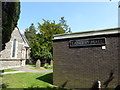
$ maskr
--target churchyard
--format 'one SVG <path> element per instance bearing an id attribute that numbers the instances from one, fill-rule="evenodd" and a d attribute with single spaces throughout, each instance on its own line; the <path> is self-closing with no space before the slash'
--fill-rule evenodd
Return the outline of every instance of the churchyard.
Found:
<path id="1" fill-rule="evenodd" d="M 51 65 L 41 67 L 38 69 L 37 70 L 36 65 L 29 65 L 25 66 L 29 68 L 24 69 L 30 71 L 31 69 L 31 72 L 15 73 L 7 74 L 3 74 L 2 77 L 3 77 L 2 81 L 3 85 L 2 87 L 3 89 L 8 88 L 15 88 L 26 89 L 24 88 L 28 89 L 39 88 L 41 90 L 71 90 L 69 89 L 68 89 L 60 87 L 53 85 L 53 72 L 39 73 L 41 71 L 47 71 L 52 70 L 52 65 L 50 66 Z M 25 68 L 21 67 L 17 67 L 19 68 L 5 69 L 4 68 L 4 73 L 9 72 L 16 72 L 21 70 Z M 35 72 L 39 71 L 38 72 L 38 73 Z"/>
<path id="2" fill-rule="evenodd" d="M 42 16 L 41 7 L 38 8 L 37 4 L 35 5 L 33 4 L 28 8 L 26 8 L 27 4 L 22 3 L 18 0 L 18 2 L 7 2 L 8 0 L 4 2 L 0 3 L 1 8 L 0 12 L 2 13 L 2 19 L 0 19 L 1 24 L 2 28 L 2 33 L 0 36 L 3 40 L 0 40 L 2 44 L 0 48 L 0 71 L 2 71 L 0 74 L 0 80 L 2 83 L 0 86 L 0 88 L 2 84 L 2 89 L 18 89 L 22 90 L 26 89 L 31 90 L 35 89 L 44 90 L 83 90 L 83 88 L 87 90 L 120 90 L 120 73 L 119 69 L 120 63 L 119 51 L 120 51 L 119 45 L 120 35 L 120 27 L 116 26 L 110 24 L 110 26 L 106 27 L 109 23 L 108 22 L 106 26 L 106 21 L 111 23 L 115 23 L 115 16 L 108 12 L 105 14 L 106 11 L 114 12 L 112 9 L 108 9 L 104 8 L 104 4 L 96 9 L 95 7 L 101 5 L 96 3 L 91 5 L 90 4 L 84 5 L 79 4 L 80 6 L 75 9 L 74 6 L 69 10 L 65 10 L 66 8 L 65 3 L 63 7 L 62 4 L 56 6 L 61 8 L 61 10 L 55 7 L 55 9 L 61 13 L 58 13 L 52 9 L 49 7 L 49 4 L 45 4 L 43 10 L 49 13 Z M 67 24 L 67 20 L 63 17 L 68 17 L 68 23 L 70 20 L 71 24 L 76 26 L 74 27 Z M 67 12 L 70 16 L 65 15 L 61 15 L 59 21 L 57 20 L 59 15 Z M 36 17 L 43 20 L 41 21 L 34 21 Z M 80 16 L 80 20 L 76 19 L 76 15 Z M 52 20 L 48 20 L 52 18 L 48 16 L 55 16 Z M 97 18 L 98 19 L 94 18 L 97 16 L 93 13 L 98 13 Z M 24 22 L 20 17 L 20 13 L 24 20 Z M 102 26 L 96 22 L 102 22 Z M 58 14 L 56 20 L 55 12 Z M 39 15 L 38 12 L 39 10 L 40 16 L 38 17 L 35 15 Z M 114 17 L 106 18 L 109 16 L 111 15 Z M 30 19 L 28 18 L 31 14 L 32 17 Z M 53 60 L 54 62 L 54 71 L 53 68 Z M 110 18 L 114 18 L 110 22 Z M 33 65 L 25 65 L 27 64 L 35 64 Z M 43 18 L 47 15 L 48 18 Z M 103 15 L 108 16 L 103 18 Z M 52 5 L 54 7 L 56 3 Z M 72 3 L 78 6 L 76 3 Z M 82 9 L 81 6 L 85 6 Z M 46 7 L 48 10 L 44 10 Z M 53 15 L 49 15 L 53 12 Z M 81 11 L 87 11 L 85 13 Z M 88 17 L 82 17 L 86 15 Z M 77 21 L 80 21 L 77 25 Z M 76 28 L 78 25 L 78 31 Z M 107 5 L 105 2 L 105 7 Z M 37 6 L 36 10 L 34 8 Z M 117 11 L 120 6 L 118 6 Z M 28 17 L 23 17 L 27 15 Z M 83 27 L 83 31 L 82 29 L 81 25 Z M 71 28 L 74 30 L 72 32 Z M 42 6 L 40 3 L 39 6 Z M 19 18 L 20 22 L 18 23 Z M 21 9 L 21 5 L 23 9 Z M 30 9 L 30 13 L 28 12 Z M 104 11 L 104 13 L 100 11 Z M 86 8 L 86 10 L 83 9 Z"/>

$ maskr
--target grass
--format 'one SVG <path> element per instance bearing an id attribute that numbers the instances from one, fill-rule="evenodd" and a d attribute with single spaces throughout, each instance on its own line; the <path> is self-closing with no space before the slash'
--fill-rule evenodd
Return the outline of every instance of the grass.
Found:
<path id="1" fill-rule="evenodd" d="M 34 67 L 29 69 L 40 71 L 43 70 L 52 70 L 53 68 L 53 66 L 52 65 L 48 65 L 41 67 L 39 68 L 41 69 L 37 69 L 36 70 L 35 65 L 27 65 L 30 66 Z M 16 71 L 18 70 L 8 69 L 4 69 L 4 72 L 9 72 Z M 15 69 L 20 68 L 22 67 L 16 67 L 18 68 L 13 68 Z M 3 70 L 0 71 L 3 72 Z"/>
<path id="2" fill-rule="evenodd" d="M 35 67 L 37 65 L 27 65 L 30 66 Z"/>
<path id="3" fill-rule="evenodd" d="M 52 70 L 53 68 L 53 66 L 52 65 L 48 65 L 40 67 L 40 69 L 36 69 L 35 66 L 36 65 L 29 65 L 27 66 L 31 66 L 35 68 L 31 68 L 29 69 L 41 71 L 42 70 Z"/>
<path id="4" fill-rule="evenodd" d="M 46 74 L 34 73 L 17 73 L 15 74 L 9 74 L 3 75 L 3 83 L 7 84 L 7 87 L 10 88 L 24 88 L 33 87 L 37 87 L 41 86 L 42 87 L 46 87 L 50 85 L 49 83 L 45 82 L 41 81 L 43 80 L 36 79 L 43 76 Z M 51 77 L 49 76 L 50 77 L 45 77 L 47 78 Z"/>
<path id="5" fill-rule="evenodd" d="M 51 69 L 49 70 L 53 69 L 53 66 L 52 65 L 45 65 L 47 66 L 42 66 L 46 69 Z"/>
<path id="6" fill-rule="evenodd" d="M 9 72 L 16 71 L 18 70 L 8 69 L 4 69 L 4 72 Z"/>
<path id="7" fill-rule="evenodd" d="M 43 70 L 47 70 L 45 68 L 41 67 L 39 68 L 41 69 L 31 68 L 30 69 L 39 71 Z"/>
<path id="8" fill-rule="evenodd" d="M 53 75 L 52 73 L 43 74 L 37 73 L 17 73 L 15 74 L 9 74 L 3 75 L 3 78 L 4 88 L 28 88 L 32 90 L 31 88 L 40 88 L 40 90 L 44 89 L 45 90 L 68 90 L 66 89 L 62 89 L 64 88 L 57 87 L 51 84 L 53 84 L 53 77 L 52 79 Z"/>

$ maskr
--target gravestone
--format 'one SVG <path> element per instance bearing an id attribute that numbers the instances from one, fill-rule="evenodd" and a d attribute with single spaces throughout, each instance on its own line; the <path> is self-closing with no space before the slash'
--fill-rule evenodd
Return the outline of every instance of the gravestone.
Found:
<path id="1" fill-rule="evenodd" d="M 40 69 L 41 63 L 39 59 L 36 61 L 36 69 Z"/>
<path id="2" fill-rule="evenodd" d="M 51 60 L 50 63 L 50 65 L 53 65 L 53 60 Z"/>

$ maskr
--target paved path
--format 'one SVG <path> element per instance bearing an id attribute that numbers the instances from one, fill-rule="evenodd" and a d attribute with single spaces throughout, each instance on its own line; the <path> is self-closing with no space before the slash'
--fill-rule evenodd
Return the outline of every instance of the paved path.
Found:
<path id="1" fill-rule="evenodd" d="M 18 73 L 22 73 L 26 71 L 13 71 L 11 72 L 5 72 L 0 74 L 7 74 Z"/>
<path id="2" fill-rule="evenodd" d="M 29 69 L 31 68 L 35 68 L 31 66 L 26 66 L 28 65 L 21 67 L 12 69 L 14 70 L 18 70 L 19 71 L 7 72 L 1 73 L 4 74 L 17 73 L 25 72 L 38 73 L 46 73 L 53 72 L 53 70 L 41 70 L 41 71 Z"/>

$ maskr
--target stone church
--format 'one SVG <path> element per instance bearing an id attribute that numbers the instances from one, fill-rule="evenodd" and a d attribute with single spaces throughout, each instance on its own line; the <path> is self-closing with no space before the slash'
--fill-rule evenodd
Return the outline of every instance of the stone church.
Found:
<path id="1" fill-rule="evenodd" d="M 9 68 L 18 67 L 25 66 L 27 59 L 28 61 L 30 57 L 29 56 L 30 51 L 29 44 L 29 43 L 24 35 L 22 35 L 17 27 L 16 27 L 13 32 L 12 32 L 10 41 L 7 43 L 6 42 L 6 46 L 5 49 L 0 52 L 0 69 L 5 69 Z"/>

